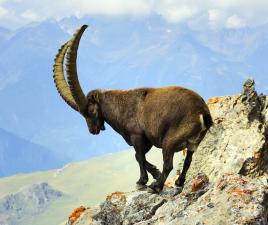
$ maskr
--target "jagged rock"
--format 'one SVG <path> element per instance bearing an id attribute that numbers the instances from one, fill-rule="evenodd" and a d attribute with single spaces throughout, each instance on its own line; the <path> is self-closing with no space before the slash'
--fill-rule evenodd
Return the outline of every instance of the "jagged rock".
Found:
<path id="1" fill-rule="evenodd" d="M 193 156 L 193 161 L 188 174 L 188 178 L 200 171 L 204 172 L 209 178 L 212 181 L 218 177 L 226 173 L 231 173 L 256 176 L 267 172 L 268 159 L 267 144 L 267 126 L 266 121 L 258 117 L 251 122 L 248 116 L 251 111 L 248 111 L 247 105 L 242 100 L 242 96 L 229 96 L 213 99 L 209 101 L 209 106 L 214 120 L 214 124 L 209 131 L 200 145 L 197 151 Z M 268 110 L 265 108 L 261 111 L 262 115 L 266 115 Z"/>
<path id="2" fill-rule="evenodd" d="M 209 100 L 208 104 L 214 121 L 213 125 L 193 156 L 193 161 L 187 175 L 186 181 L 183 191 L 172 187 L 171 180 L 160 194 L 151 194 L 144 191 L 135 191 L 128 193 L 113 193 L 98 207 L 86 210 L 74 225 L 104 224 L 121 224 L 125 225 L 136 224 L 140 225 L 155 224 L 175 225 L 180 224 L 190 225 L 239 224 L 268 224 L 268 138 L 268 117 L 267 96 L 258 95 L 254 86 L 254 81 L 248 80 L 245 84 L 241 95 L 237 96 L 217 97 Z"/>
<path id="3" fill-rule="evenodd" d="M 248 110 L 248 116 L 250 120 L 257 118 L 261 119 L 262 118 L 262 114 L 261 113 L 265 105 L 265 96 L 261 94 L 259 96 L 257 93 L 255 89 L 255 81 L 251 79 L 249 79 L 244 83 L 243 88 L 243 90 L 241 96 L 241 100 L 246 106 Z"/>

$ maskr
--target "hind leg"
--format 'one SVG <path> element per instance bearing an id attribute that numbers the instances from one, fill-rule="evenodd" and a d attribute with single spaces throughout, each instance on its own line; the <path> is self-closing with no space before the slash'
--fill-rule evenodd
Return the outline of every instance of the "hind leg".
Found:
<path id="1" fill-rule="evenodd" d="M 180 175 L 177 180 L 176 179 L 175 185 L 179 187 L 183 187 L 185 182 L 187 172 L 190 166 L 192 161 L 192 157 L 193 153 L 197 150 L 199 143 L 201 142 L 205 135 L 207 131 L 205 130 L 204 132 L 204 130 L 200 132 L 199 133 L 194 139 L 193 137 L 188 140 L 187 150 L 187 154 L 184 162 L 183 169 Z"/>
<path id="2" fill-rule="evenodd" d="M 150 163 L 146 160 L 146 169 L 153 177 L 153 178 L 157 180 L 161 176 L 161 172 L 157 169 L 157 167 Z"/>
<path id="3" fill-rule="evenodd" d="M 165 182 L 169 174 L 173 168 L 173 161 L 174 151 L 170 150 L 171 151 L 163 149 L 163 162 L 164 160 L 163 168 L 162 172 L 158 179 L 149 186 L 149 192 L 154 192 L 159 193 L 163 188 Z"/>
<path id="4" fill-rule="evenodd" d="M 194 152 L 195 151 L 187 150 L 187 154 L 185 159 L 184 162 L 183 169 L 180 175 L 176 181 L 175 180 L 175 185 L 179 187 L 183 187 L 185 182 L 185 178 L 188 170 L 190 166 L 192 160 L 192 156 Z"/>
<path id="5" fill-rule="evenodd" d="M 146 162 L 145 160 L 145 165 L 146 169 L 153 177 L 153 178 L 157 180 L 161 175 L 161 173 L 156 166 L 147 161 L 145 157 Z M 151 149 L 152 145 L 151 144 L 149 148 L 149 145 L 145 152 L 145 154 Z"/>
<path id="6" fill-rule="evenodd" d="M 160 192 L 163 188 L 165 182 L 169 174 L 173 168 L 173 156 L 177 149 L 181 149 L 187 146 L 187 140 L 191 139 L 191 137 L 196 137 L 200 131 L 200 125 L 197 123 L 188 123 L 184 125 L 182 123 L 181 126 L 182 128 L 186 127 L 188 129 L 184 129 L 170 130 L 164 139 L 162 144 L 163 148 L 163 170 L 160 177 L 157 181 L 152 183 L 149 187 L 151 190 L 148 191 L 153 192 Z M 187 171 L 190 163 L 186 163 L 185 166 L 185 175 Z M 189 158 L 188 162 L 190 162 L 191 154 L 189 154 L 188 158 Z M 181 180 L 183 177 L 182 175 Z"/>

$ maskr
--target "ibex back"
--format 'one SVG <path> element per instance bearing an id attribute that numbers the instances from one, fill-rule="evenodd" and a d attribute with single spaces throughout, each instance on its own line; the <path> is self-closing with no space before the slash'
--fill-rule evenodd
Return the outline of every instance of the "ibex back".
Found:
<path id="1" fill-rule="evenodd" d="M 104 124 L 107 123 L 117 132 L 121 135 L 130 146 L 133 146 L 136 152 L 135 156 L 140 168 L 140 177 L 136 184 L 140 187 L 145 186 L 148 181 L 148 176 L 147 171 L 152 174 L 156 181 L 149 185 L 149 191 L 154 192 L 160 192 L 163 188 L 165 182 L 169 174 L 173 167 L 173 159 L 174 153 L 187 147 L 187 153 L 182 172 L 176 182 L 176 185 L 183 187 L 187 171 L 191 163 L 193 153 L 197 148 L 209 128 L 212 124 L 212 119 L 208 107 L 202 98 L 195 92 L 185 88 L 175 86 L 159 88 L 142 88 L 127 90 L 92 90 L 85 96 L 80 86 L 77 73 L 76 64 L 77 52 L 80 40 L 83 33 L 87 26 L 83 25 L 75 34 L 73 38 L 61 47 L 55 59 L 54 70 L 54 79 L 58 92 L 67 103 L 84 117 L 87 123 L 90 133 L 96 134 L 105 129 Z M 153 145 L 162 149 L 163 157 L 163 171 L 161 172 L 153 165 L 147 161 L 145 155 L 150 150 Z M 64 76 L 63 67 L 64 56 L 67 52 L 66 62 L 67 82 Z"/>

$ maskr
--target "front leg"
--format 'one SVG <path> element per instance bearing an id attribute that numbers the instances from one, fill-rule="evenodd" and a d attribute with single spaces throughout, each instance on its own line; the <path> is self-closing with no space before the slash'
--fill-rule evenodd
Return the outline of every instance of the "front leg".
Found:
<path id="1" fill-rule="evenodd" d="M 139 135 L 134 135 L 131 137 L 131 141 L 133 144 L 134 148 L 136 152 L 135 157 L 138 163 L 139 163 L 140 171 L 140 177 L 138 181 L 136 182 L 137 186 L 139 189 L 145 187 L 145 186 L 148 181 L 148 175 L 146 170 L 146 166 L 147 160 L 146 162 L 145 154 L 148 150 L 147 149 L 152 147 L 148 145 L 148 143 L 144 137 Z"/>
<path id="2" fill-rule="evenodd" d="M 145 165 L 145 160 L 144 160 L 145 158 L 142 153 L 143 152 L 139 152 L 141 151 L 135 149 L 136 152 L 135 157 L 138 163 L 139 163 L 140 171 L 140 176 L 139 180 L 136 183 L 138 188 L 142 188 L 140 187 L 145 186 L 148 181 L 148 176 Z"/>

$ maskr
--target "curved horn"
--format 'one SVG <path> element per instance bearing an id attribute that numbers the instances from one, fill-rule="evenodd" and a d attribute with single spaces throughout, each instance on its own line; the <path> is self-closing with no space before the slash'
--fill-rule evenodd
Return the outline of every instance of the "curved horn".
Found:
<path id="1" fill-rule="evenodd" d="M 63 65 L 64 57 L 66 53 L 69 46 L 69 42 L 67 42 L 63 45 L 62 45 L 60 49 L 59 49 L 54 61 L 53 70 L 54 75 L 53 76 L 54 82 L 58 91 L 60 95 L 68 105 L 72 107 L 73 109 L 77 111 L 79 110 L 76 103 L 74 98 L 73 97 L 69 87 L 66 81 L 64 76 Z"/>
<path id="2" fill-rule="evenodd" d="M 67 52 L 66 61 L 66 65 L 67 79 L 72 95 L 76 102 L 78 107 L 81 114 L 85 114 L 86 113 L 87 105 L 87 100 L 82 90 L 78 79 L 77 70 L 76 59 L 77 61 L 77 52 L 79 45 L 80 40 L 83 33 L 88 26 L 87 25 L 83 25 L 74 35 L 72 39 L 70 40 L 70 44 L 69 48 Z"/>

